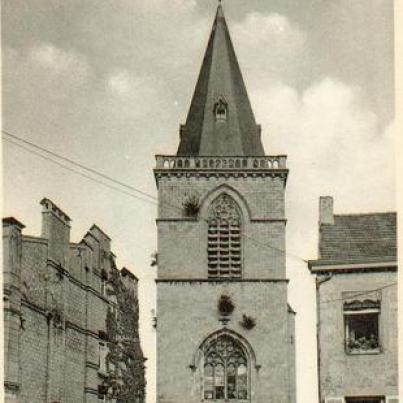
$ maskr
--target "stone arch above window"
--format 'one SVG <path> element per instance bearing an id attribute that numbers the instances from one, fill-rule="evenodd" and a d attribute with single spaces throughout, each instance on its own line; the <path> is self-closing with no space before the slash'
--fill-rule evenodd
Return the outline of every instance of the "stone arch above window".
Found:
<path id="1" fill-rule="evenodd" d="M 240 278 L 242 275 L 242 218 L 240 209 L 234 199 L 226 193 L 221 193 L 211 204 L 208 211 L 208 240 L 207 244 L 208 264 L 208 273 L 209 277 L 222 278 Z"/>

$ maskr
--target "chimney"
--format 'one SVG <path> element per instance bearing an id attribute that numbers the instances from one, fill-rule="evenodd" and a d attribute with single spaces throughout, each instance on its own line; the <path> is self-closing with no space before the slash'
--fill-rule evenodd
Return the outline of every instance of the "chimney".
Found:
<path id="1" fill-rule="evenodd" d="M 334 224 L 334 219 L 333 206 L 334 202 L 332 196 L 321 196 L 319 202 L 319 225 L 326 224 Z"/>
<path id="2" fill-rule="evenodd" d="M 67 269 L 70 237 L 70 217 L 66 214 L 50 200 L 45 198 L 39 203 L 43 206 L 42 215 L 42 237 L 48 240 L 48 258 L 52 260 L 56 263 Z"/>
<path id="3" fill-rule="evenodd" d="M 25 226 L 13 217 L 3 218 L 3 283 L 6 289 L 8 286 L 20 287 L 20 282 L 22 251 L 22 231 Z"/>
<path id="4" fill-rule="evenodd" d="M 21 272 L 22 250 L 22 232 L 24 225 L 13 217 L 3 218 L 3 303 L 4 315 L 3 320 L 4 338 L 4 357 L 8 357 L 4 362 L 4 381 L 7 389 L 7 385 L 11 385 L 20 386 L 21 376 L 20 364 L 21 354 L 20 340 L 21 330 Z M 14 395 L 10 392 L 10 401 L 17 401 L 18 399 L 14 400 Z"/>

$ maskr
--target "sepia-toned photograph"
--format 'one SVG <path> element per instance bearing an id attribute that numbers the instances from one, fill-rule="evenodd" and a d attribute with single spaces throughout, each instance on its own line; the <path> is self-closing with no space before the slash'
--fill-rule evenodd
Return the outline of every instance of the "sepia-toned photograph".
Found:
<path id="1" fill-rule="evenodd" d="M 1 281 L 3 314 L 1 323 L 3 364 L 0 401 L 12 403 L 399 403 L 397 207 L 395 73 L 396 14 L 392 0 L 1 0 L 1 75 L 2 79 L 1 146 L 3 240 Z"/>

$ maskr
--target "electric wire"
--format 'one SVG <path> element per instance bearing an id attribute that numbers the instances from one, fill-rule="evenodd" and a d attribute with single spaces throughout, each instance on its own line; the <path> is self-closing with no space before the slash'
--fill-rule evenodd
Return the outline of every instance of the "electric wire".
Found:
<path id="1" fill-rule="evenodd" d="M 374 289 L 363 291 L 361 293 L 361 291 L 356 294 L 354 294 L 340 298 L 333 299 L 322 301 L 320 301 L 320 304 L 330 303 L 331 302 L 344 301 L 348 299 L 356 298 L 361 296 L 370 294 L 397 285 L 397 282 L 393 282 L 380 287 Z"/>
<path id="2" fill-rule="evenodd" d="M 102 185 L 106 187 L 124 194 L 139 200 L 157 205 L 157 203 L 153 201 L 146 199 L 140 197 L 117 187 L 111 185 L 101 181 L 84 173 L 83 173 L 65 165 L 46 156 L 28 148 L 9 139 L 4 138 L 6 141 L 28 152 L 38 156 L 57 165 L 62 168 L 76 174 Z"/>
<path id="3" fill-rule="evenodd" d="M 8 138 L 3 136 L 5 140 L 23 149 L 47 160 L 63 168 L 100 184 L 142 201 L 158 205 L 158 198 L 135 187 L 96 170 L 55 152 L 47 149 L 34 143 L 9 132 L 10 131 L 2 130 L 3 135 L 10 137 L 18 142 L 12 141 Z M 252 242 L 257 246 L 277 251 L 285 255 L 306 263 L 308 262 L 308 260 L 294 253 L 288 252 L 283 249 L 274 246 L 260 241 L 242 231 L 241 230 L 241 235 Z M 53 160 L 57 158 L 92 174 L 100 177 L 138 194 L 146 197 L 150 199 L 142 198 L 129 192 L 106 183 L 75 169 L 71 168 L 60 162 Z M 182 211 L 182 209 L 176 205 L 163 201 L 159 204 L 168 206 L 174 209 Z M 27 147 L 17 143 L 20 142 L 49 155 L 53 158 L 48 157 Z M 199 214 L 199 218 L 208 223 L 208 218 L 204 217 Z"/>
<path id="4" fill-rule="evenodd" d="M 115 179 L 94 169 L 87 167 L 68 158 L 46 149 L 33 143 L 23 139 L 8 132 L 2 130 L 3 133 L 41 151 L 72 164 L 78 167 L 124 187 L 150 198 L 148 199 L 139 196 L 112 185 L 108 184 L 82 172 L 72 168 L 64 164 L 20 144 L 8 138 L 3 138 L 8 142 L 26 151 L 42 158 L 66 170 L 90 180 L 96 183 L 141 201 L 158 206 L 157 198 L 121 181 Z M 340 301 L 365 295 L 391 287 L 397 285 L 397 281 L 375 289 L 364 291 L 345 297 L 321 301 L 321 304 Z M 261 242 L 242 232 L 242 235 L 256 244 L 263 247 L 274 249 L 291 257 L 301 260 L 306 264 L 307 260 L 295 254 L 283 250 L 266 243 Z M 162 202 L 164 205 L 183 211 L 175 205 L 166 202 Z M 204 217 L 199 217 L 207 222 L 209 221 Z M 152 198 L 155 200 L 149 200 Z"/>
<path id="5" fill-rule="evenodd" d="M 84 170 L 92 173 L 117 184 L 118 184 L 144 196 L 149 197 L 156 200 L 156 197 L 151 195 L 136 188 L 120 181 L 105 174 L 90 167 L 88 167 L 78 162 L 47 149 L 34 143 L 13 134 L 7 131 L 2 129 L 2 133 L 8 136 L 39 150 L 69 163 Z"/>

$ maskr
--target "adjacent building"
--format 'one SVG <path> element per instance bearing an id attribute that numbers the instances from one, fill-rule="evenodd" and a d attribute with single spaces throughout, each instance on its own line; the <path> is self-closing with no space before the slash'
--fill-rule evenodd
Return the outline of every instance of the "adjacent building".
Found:
<path id="1" fill-rule="evenodd" d="M 79 243 L 70 243 L 70 218 L 49 199 L 42 199 L 42 233 L 40 237 L 29 236 L 22 233 L 24 225 L 14 218 L 3 218 L 3 226 L 4 341 L 5 395 L 6 402 L 33 403 L 70 403 L 106 401 L 144 403 L 144 359 L 140 345 L 138 330 L 137 278 L 127 269 L 118 270 L 115 263 L 115 257 L 111 250 L 111 239 L 98 227 L 94 224 Z"/>
<path id="2" fill-rule="evenodd" d="M 286 276 L 285 241 L 286 222 L 284 200 L 288 172 L 285 155 L 267 156 L 261 142 L 261 128 L 256 123 L 221 6 L 219 5 L 185 125 L 180 127 L 180 144 L 175 156 L 157 155 L 155 174 L 159 197 L 158 232 L 157 326 L 157 403 L 233 402 L 274 403 L 295 403 L 295 365 L 294 312 L 287 303 L 288 280 Z"/>
<path id="3" fill-rule="evenodd" d="M 397 277 L 396 226 L 396 213 L 347 214 L 337 215 L 333 211 L 333 199 L 329 197 L 320 197 L 319 239 L 319 259 L 309 262 L 309 270 L 316 276 L 317 292 L 318 349 L 318 362 L 320 403 L 398 403 Z"/>

